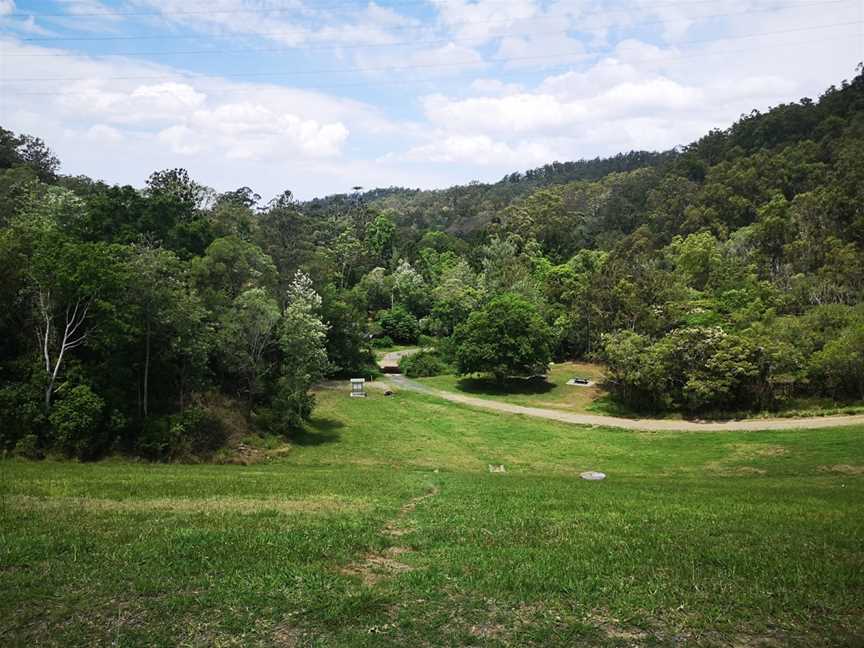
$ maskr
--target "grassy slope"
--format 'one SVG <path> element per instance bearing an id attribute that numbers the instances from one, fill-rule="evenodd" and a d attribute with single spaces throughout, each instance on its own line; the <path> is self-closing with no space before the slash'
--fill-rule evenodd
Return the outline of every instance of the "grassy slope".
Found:
<path id="1" fill-rule="evenodd" d="M 860 645 L 864 634 L 864 474 L 864 432 L 863 428 L 777 433 L 639 433 L 582 428 L 467 409 L 414 394 L 353 399 L 334 391 L 322 393 L 314 424 L 283 461 L 255 466 L 163 466 L 107 462 L 91 465 L 0 463 L 0 645 L 49 645 L 520 645 L 749 645 L 765 636 L 783 645 Z M 610 478 L 594 483 L 578 480 L 578 471 L 604 469 Z M 505 463 L 507 474 L 489 474 L 488 463 Z M 399 511 L 410 499 L 431 491 L 437 494 Z"/>

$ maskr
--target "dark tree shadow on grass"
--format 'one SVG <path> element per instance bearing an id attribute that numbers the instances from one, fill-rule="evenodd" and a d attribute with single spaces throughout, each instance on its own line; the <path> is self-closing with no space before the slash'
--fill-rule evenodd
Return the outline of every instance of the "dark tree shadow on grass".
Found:
<path id="1" fill-rule="evenodd" d="M 543 376 L 536 376 L 525 378 L 511 377 L 500 383 L 491 378 L 480 376 L 461 378 L 456 384 L 457 388 L 462 392 L 474 394 L 493 395 L 524 394 L 545 394 L 555 388 L 555 384 L 550 382 Z"/>
<path id="2" fill-rule="evenodd" d="M 312 417 L 304 428 L 292 434 L 291 439 L 292 443 L 302 446 L 316 446 L 331 443 L 336 443 L 341 439 L 341 435 L 338 429 L 345 427 L 341 421 L 324 417 Z"/>

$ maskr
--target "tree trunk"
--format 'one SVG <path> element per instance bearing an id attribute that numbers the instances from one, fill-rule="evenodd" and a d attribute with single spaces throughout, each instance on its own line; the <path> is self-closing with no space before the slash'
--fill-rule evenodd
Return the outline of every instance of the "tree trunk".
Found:
<path id="1" fill-rule="evenodd" d="M 143 417 L 147 419 L 148 413 L 149 377 L 151 337 L 151 323 L 148 317 L 146 324 L 145 345 L 145 359 L 143 385 Z"/>

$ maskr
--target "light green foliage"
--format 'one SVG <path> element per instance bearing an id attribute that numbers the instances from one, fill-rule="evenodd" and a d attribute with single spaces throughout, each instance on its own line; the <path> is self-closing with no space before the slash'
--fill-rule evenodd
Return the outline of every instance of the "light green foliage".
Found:
<path id="1" fill-rule="evenodd" d="M 497 295 L 507 292 L 514 292 L 532 301 L 536 301 L 537 293 L 535 283 L 531 274 L 531 261 L 521 248 L 522 241 L 516 236 L 512 235 L 506 238 L 493 236 L 482 250 L 482 284 L 485 292 L 489 295 Z"/>
<path id="2" fill-rule="evenodd" d="M 365 238 L 368 252 L 373 262 L 386 264 L 393 252 L 395 229 L 395 225 L 390 217 L 384 213 L 379 213 L 366 227 Z"/>
<path id="3" fill-rule="evenodd" d="M 171 399 L 169 395 L 178 393 L 181 404 L 187 398 L 188 392 L 201 385 L 212 341 L 206 328 L 206 313 L 196 292 L 191 289 L 188 272 L 176 255 L 172 251 L 144 246 L 132 246 L 128 266 L 124 314 L 128 319 L 129 334 L 136 336 L 141 349 L 140 366 L 142 389 L 142 415 L 147 416 L 151 397 L 151 375 L 154 367 L 162 380 L 155 385 L 157 394 L 163 401 Z"/>
<path id="4" fill-rule="evenodd" d="M 710 232 L 702 232 L 697 234 L 691 234 L 685 238 L 675 237 L 670 246 L 670 250 L 675 266 L 684 276 L 688 284 L 697 290 L 704 290 L 712 282 L 716 282 L 723 269 L 723 255 L 720 244 Z"/>
<path id="5" fill-rule="evenodd" d="M 363 276 L 355 288 L 355 290 L 361 297 L 365 303 L 367 309 L 371 311 L 387 308 L 393 305 L 394 298 L 393 293 L 393 275 L 387 275 L 386 269 L 382 267 L 376 267 Z"/>
<path id="6" fill-rule="evenodd" d="M 403 306 L 417 318 L 428 312 L 429 302 L 429 289 L 422 275 L 407 261 L 402 260 L 392 275 L 394 304 Z"/>
<path id="7" fill-rule="evenodd" d="M 445 268 L 442 272 L 438 284 L 433 288 L 432 295 L 434 302 L 428 326 L 433 334 L 451 335 L 457 324 L 465 320 L 482 302 L 484 295 L 478 276 L 463 258 L 454 264 Z"/>
<path id="8" fill-rule="evenodd" d="M 276 340 L 276 329 L 280 316 L 278 303 L 261 288 L 252 288 L 240 294 L 221 319 L 219 332 L 220 340 L 220 352 L 227 367 L 241 376 L 244 381 L 250 405 L 259 391 L 259 381 L 273 368 L 268 354 Z"/>
<path id="9" fill-rule="evenodd" d="M 835 339 L 831 340 L 819 351 L 812 356 L 808 369 L 811 381 L 818 382 L 835 397 L 845 397 L 864 400 L 864 323 L 859 321 L 844 329 Z"/>
<path id="10" fill-rule="evenodd" d="M 622 332 L 604 337 L 604 356 L 609 367 L 612 384 L 622 399 L 632 406 L 652 409 L 679 408 L 691 412 L 744 408 L 758 404 L 761 396 L 770 391 L 763 383 L 767 380 L 764 351 L 747 338 L 726 333 L 722 329 L 709 327 L 690 327 L 674 330 L 655 343 L 632 332 Z"/>
<path id="11" fill-rule="evenodd" d="M 320 318 L 322 299 L 315 291 L 308 275 L 298 272 L 289 288 L 288 303 L 281 322 L 279 344 L 284 356 L 273 402 L 273 409 L 276 416 L 276 431 L 283 432 L 298 428 L 311 413 L 315 400 L 309 392 L 312 386 L 323 378 L 328 369 L 328 361 L 326 349 L 327 326 Z"/>

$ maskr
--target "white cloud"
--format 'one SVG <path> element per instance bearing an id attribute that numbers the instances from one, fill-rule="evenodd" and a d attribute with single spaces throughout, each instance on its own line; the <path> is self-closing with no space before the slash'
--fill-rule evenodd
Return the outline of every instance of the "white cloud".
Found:
<path id="1" fill-rule="evenodd" d="M 543 141 L 525 141 L 512 144 L 502 141 L 497 141 L 485 135 L 451 135 L 434 142 L 414 147 L 403 154 L 394 156 L 397 160 L 426 163 L 468 163 L 478 165 L 486 165 L 510 168 L 537 165 L 554 159 L 555 155 L 553 148 Z"/>
<path id="2" fill-rule="evenodd" d="M 543 94 L 522 93 L 501 97 L 481 97 L 453 100 L 441 95 L 428 96 L 423 101 L 424 111 L 428 119 L 438 125 L 454 131 L 465 132 L 498 133 L 502 132 L 523 133 L 535 132 L 546 128 L 557 127 L 576 121 L 585 116 L 585 109 L 577 103 L 564 103 L 552 96 Z"/>
<path id="3" fill-rule="evenodd" d="M 15 4 L 14 0 L 0 0 L 0 17 L 7 16 L 15 11 Z"/>
<path id="4" fill-rule="evenodd" d="M 499 0 L 478 0 L 474 3 L 463 0 L 452 0 L 438 5 L 440 23 L 457 37 L 477 39 L 480 43 L 493 37 L 497 34 L 511 31 L 522 22 L 538 17 L 541 13 L 538 4 L 535 0 L 512 0 L 504 4 Z M 550 27 L 547 21 L 546 28 Z"/>
<path id="5" fill-rule="evenodd" d="M 122 59 L 98 60 L 0 39 L 0 47 L 12 54 L 40 54 L 16 58 L 16 73 L 0 82 L 0 90 L 15 88 L 6 94 L 4 126 L 43 137 L 62 159 L 65 173 L 87 173 L 113 181 L 140 184 L 152 170 L 178 165 L 172 156 L 184 156 L 183 164 L 201 181 L 223 189 L 265 178 L 268 186 L 258 185 L 259 191 L 276 193 L 301 179 L 306 187 L 292 187 L 301 195 L 324 190 L 323 182 L 331 183 L 336 173 L 325 170 L 324 163 L 335 169 L 352 164 L 344 158 L 353 132 L 362 133 L 361 137 L 402 138 L 417 130 L 413 124 L 390 120 L 369 104 L 310 91 L 265 84 L 240 83 L 218 78 L 182 74 L 172 68 Z M 32 84 L 19 79 L 71 79 Z M 114 146 L 129 142 L 123 154 Z M 387 183 L 386 174 L 381 172 L 380 184 Z M 246 169 L 245 176 L 236 169 Z"/>
<path id="6" fill-rule="evenodd" d="M 96 124 L 87 129 L 84 135 L 88 139 L 99 144 L 114 144 L 122 142 L 125 139 L 122 133 L 114 127 L 103 124 Z"/>
<path id="7" fill-rule="evenodd" d="M 164 129 L 157 133 L 156 137 L 159 142 L 168 146 L 173 153 L 191 156 L 199 153 L 203 150 L 202 141 L 199 134 L 197 134 L 187 126 L 178 124 Z"/>
<path id="8" fill-rule="evenodd" d="M 470 85 L 470 89 L 473 93 L 481 95 L 494 96 L 512 95 L 523 92 L 524 88 L 521 84 L 515 83 L 506 83 L 497 79 L 489 78 L 475 79 Z"/>
<path id="9" fill-rule="evenodd" d="M 162 12 L 157 18 L 139 19 L 149 28 L 200 38 L 220 53 L 195 69 L 226 70 L 226 76 L 198 74 L 120 56 L 97 59 L 0 38 L 0 46 L 13 62 L 0 84 L 5 103 L 4 126 L 40 135 L 56 148 L 66 171 L 139 184 L 152 170 L 184 164 L 197 179 L 221 189 L 252 183 L 264 194 L 290 187 L 301 196 L 347 189 L 353 184 L 439 186 L 479 176 L 489 179 L 526 166 L 642 148 L 663 149 L 692 141 L 713 127 L 726 127 L 742 113 L 817 93 L 850 74 L 860 55 L 860 18 L 855 0 L 799 7 L 770 0 L 728 0 L 721 9 L 705 3 L 683 4 L 640 0 L 614 5 L 582 0 L 451 0 L 403 13 L 383 3 L 348 8 L 293 0 L 211 0 L 208 13 L 192 13 L 184 0 L 127 0 L 126 8 Z M 335 89 L 326 92 L 230 80 L 245 68 L 253 74 L 285 71 L 285 76 Z M 223 56 L 236 47 L 261 48 L 261 41 L 301 48 L 290 54 Z M 4 28 L 42 30 L 36 23 L 1 17 Z M 295 70 L 329 70 L 316 76 L 292 77 Z M 154 49 L 194 47 L 168 40 Z M 15 77 L 61 79 L 42 82 L 14 81 Z M 477 74 L 473 83 L 464 79 L 466 71 Z M 372 68 L 357 80 L 357 68 Z M 419 18 L 437 10 L 436 20 Z M 0 0 L 0 13 L 13 2 Z"/>

